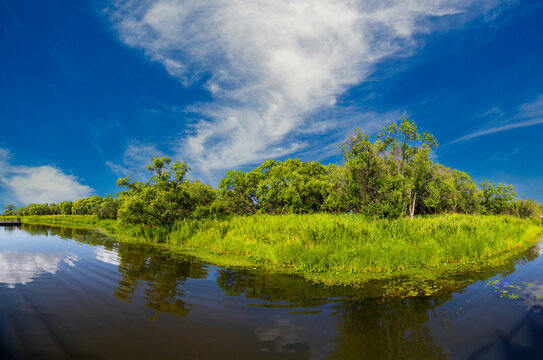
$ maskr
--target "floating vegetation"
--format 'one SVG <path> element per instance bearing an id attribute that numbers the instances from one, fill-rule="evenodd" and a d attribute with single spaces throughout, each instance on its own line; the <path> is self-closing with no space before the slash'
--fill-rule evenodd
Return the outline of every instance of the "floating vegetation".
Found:
<path id="1" fill-rule="evenodd" d="M 526 289 L 533 286 L 534 284 L 530 282 L 523 282 L 519 285 L 514 285 L 507 282 L 502 282 L 497 279 L 487 281 L 485 287 L 489 287 L 493 288 L 496 293 L 502 298 L 506 298 L 514 300 L 526 300 Z M 543 301 L 543 296 L 530 296 L 529 298 L 533 300 L 539 301 Z"/>

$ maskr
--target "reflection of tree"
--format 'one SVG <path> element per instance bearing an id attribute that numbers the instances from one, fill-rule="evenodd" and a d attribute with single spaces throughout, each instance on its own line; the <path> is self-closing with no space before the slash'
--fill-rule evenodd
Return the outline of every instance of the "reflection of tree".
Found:
<path id="1" fill-rule="evenodd" d="M 433 359 L 447 358 L 441 347 L 435 341 L 430 330 L 426 324 L 430 317 L 431 311 L 451 298 L 451 294 L 443 297 L 396 299 L 390 299 L 386 301 L 371 299 L 341 303 L 336 306 L 337 327 L 339 335 L 336 340 L 336 347 L 330 358 L 347 359 Z"/>
<path id="2" fill-rule="evenodd" d="M 343 302 L 335 305 L 336 312 L 338 336 L 336 340 L 336 347 L 330 358 L 348 359 L 352 358 L 391 359 L 403 358 L 416 359 L 438 359 L 447 357 L 443 350 L 436 342 L 427 324 L 434 309 L 452 299 L 452 292 L 441 296 L 383 300 L 369 298 Z M 455 289 L 461 288 L 477 281 L 484 281 L 498 274 L 509 274 L 515 270 L 515 264 L 529 262 L 537 258 L 537 252 L 533 249 L 516 254 L 513 260 L 507 264 L 484 271 L 448 277 L 448 281 L 455 283 Z"/>
<path id="3" fill-rule="evenodd" d="M 23 224 L 23 229 L 31 235 L 52 236 L 57 236 L 91 245 L 101 245 L 107 250 L 117 251 L 119 263 L 118 270 L 121 276 L 114 296 L 124 301 L 131 302 L 140 293 L 146 306 L 156 311 L 156 315 L 152 320 L 156 320 L 160 313 L 165 313 L 185 317 L 189 311 L 183 299 L 182 283 L 189 278 L 203 278 L 207 277 L 207 271 L 200 262 L 192 261 L 182 261 L 174 256 L 166 254 L 158 248 L 150 246 L 138 246 L 133 244 L 117 243 L 103 234 L 94 230 L 35 224 Z"/>
<path id="4" fill-rule="evenodd" d="M 2 226 L 3 231 L 8 232 L 13 232 L 19 229 L 18 228 L 17 226 Z"/>
<path id="5" fill-rule="evenodd" d="M 319 284 L 314 284 L 298 276 L 280 275 L 258 270 L 228 269 L 218 269 L 217 285 L 228 295 L 262 300 L 258 306 L 302 308 L 314 308 L 318 311 L 325 304 L 333 304 L 326 307 L 335 310 L 332 314 L 336 322 L 337 336 L 331 358 L 364 358 L 379 359 L 396 358 L 437 359 L 446 357 L 444 351 L 436 342 L 428 325 L 432 312 L 451 298 L 452 294 L 436 297 L 422 297 L 403 299 L 384 299 L 376 297 L 382 290 L 394 286 L 394 282 L 376 283 L 358 290 L 347 287 L 329 287 Z M 156 312 L 152 320 L 156 320 L 160 312 L 185 317 L 190 309 L 183 299 L 183 283 L 189 278 L 205 278 L 208 272 L 203 265 L 195 261 L 183 261 L 162 251 L 158 248 L 115 243 L 98 233 L 87 230 L 24 224 L 23 228 L 30 233 L 42 235 L 55 235 L 94 245 L 99 244 L 107 248 L 115 248 L 118 253 L 120 264 L 118 268 L 121 277 L 114 295 L 123 301 L 132 302 L 139 296 L 146 306 Z M 448 282 L 454 282 L 457 289 L 479 280 L 483 281 L 497 274 L 506 274 L 515 271 L 515 263 L 528 263 L 538 256 L 536 249 L 517 253 L 514 262 L 482 272 L 446 277 Z M 263 339 L 281 338 L 280 347 L 304 345 L 293 335 L 284 343 L 285 329 L 291 326 L 290 322 L 278 323 L 273 328 L 258 327 L 257 335 Z"/>
<path id="6" fill-rule="evenodd" d="M 222 269 L 218 271 L 217 282 L 220 288 L 229 296 L 240 296 L 244 294 L 246 298 L 259 299 L 271 302 L 288 302 L 290 307 L 310 307 L 317 306 L 336 300 L 330 299 L 346 295 L 350 289 L 346 287 L 328 287 L 321 285 L 314 284 L 299 276 L 293 276 L 278 274 L 263 271 L 236 269 Z"/>
<path id="7" fill-rule="evenodd" d="M 318 307 L 327 303 L 334 303 L 333 308 L 337 332 L 336 345 L 331 357 L 345 359 L 384 359 L 395 358 L 436 359 L 448 357 L 443 349 L 439 346 L 428 325 L 432 311 L 453 297 L 450 293 L 442 296 L 409 298 L 405 299 L 382 299 L 376 295 L 393 286 L 391 282 L 375 283 L 358 290 L 345 287 L 329 287 L 311 283 L 300 277 L 274 274 L 268 272 L 232 269 L 218 271 L 217 284 L 229 296 L 242 296 L 253 299 L 260 299 L 267 302 L 259 306 L 280 307 Z M 454 282 L 456 290 L 479 280 L 483 281 L 499 273 L 509 273 L 514 271 L 515 264 L 528 262 L 537 258 L 537 251 L 530 250 L 516 255 L 513 262 L 486 271 L 448 277 L 450 283 Z M 396 285 L 401 285 L 404 281 L 398 280 Z"/>
<path id="8" fill-rule="evenodd" d="M 23 223 L 21 228 L 32 236 L 57 236 L 63 239 L 67 239 L 91 245 L 102 245 L 107 250 L 111 250 L 115 248 L 116 242 L 102 233 L 98 231 L 90 229 L 72 228 L 71 227 L 36 224 Z"/>
<path id="9" fill-rule="evenodd" d="M 276 302 L 286 301 L 291 307 L 316 307 L 328 302 L 335 302 L 333 315 L 336 319 L 338 334 L 336 341 L 336 348 L 332 354 L 333 358 L 357 359 L 406 358 L 424 359 L 428 358 L 437 359 L 445 357 L 443 351 L 435 342 L 429 329 L 425 324 L 429 319 L 430 311 L 450 298 L 450 295 L 446 297 L 431 298 L 389 299 L 384 301 L 377 298 L 363 298 L 368 295 L 362 290 L 356 290 L 345 287 L 329 287 L 311 283 L 300 277 L 271 274 L 264 272 L 237 270 L 220 270 L 217 282 L 227 295 L 238 296 L 245 294 L 246 298 L 253 298 Z"/>
<path id="10" fill-rule="evenodd" d="M 182 298 L 184 294 L 180 284 L 190 278 L 203 278 L 207 277 L 207 271 L 200 262 L 183 262 L 173 257 L 159 252 L 156 248 L 148 247 L 143 248 L 131 245 L 121 244 L 118 249 L 120 263 L 118 270 L 121 275 L 121 279 L 115 292 L 114 296 L 124 301 L 132 302 L 135 296 L 143 292 L 142 298 L 146 306 L 156 311 L 156 315 L 152 318 L 155 322 L 161 312 L 183 317 L 186 316 L 189 310 Z"/>

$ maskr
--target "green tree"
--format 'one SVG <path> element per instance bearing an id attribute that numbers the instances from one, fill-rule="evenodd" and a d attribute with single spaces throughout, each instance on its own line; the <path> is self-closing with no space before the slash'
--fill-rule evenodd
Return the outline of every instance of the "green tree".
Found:
<path id="1" fill-rule="evenodd" d="M 10 204 L 9 204 L 7 205 L 6 205 L 2 214 L 2 215 L 7 216 L 9 216 L 14 215 L 15 211 L 15 209 L 14 205 Z"/>
<path id="2" fill-rule="evenodd" d="M 433 135 L 426 132 L 420 134 L 415 123 L 403 117 L 399 123 L 394 123 L 383 130 L 378 136 L 380 141 L 379 145 L 379 149 L 383 156 L 387 165 L 393 189 L 399 191 L 398 201 L 399 199 L 405 207 L 408 214 L 413 219 L 418 200 L 424 196 L 428 189 L 428 184 L 435 179 L 435 171 L 433 162 L 429 159 L 429 152 L 438 145 Z"/>
<path id="3" fill-rule="evenodd" d="M 258 167 L 247 173 L 236 171 L 229 172 L 219 185 L 219 198 L 224 208 L 235 209 L 235 213 L 253 213 L 257 212 L 273 214 L 298 213 L 313 213 L 322 210 L 331 186 L 328 176 L 328 171 L 327 167 L 317 162 L 305 162 L 298 159 L 290 159 L 283 161 L 268 160 Z"/>
<path id="4" fill-rule="evenodd" d="M 342 194 L 338 199 L 337 192 L 334 193 L 336 208 L 341 207 L 341 204 L 345 205 L 353 211 L 379 217 L 397 216 L 401 214 L 401 209 L 395 208 L 394 204 L 388 200 L 395 195 L 391 191 L 391 187 L 390 176 L 385 161 L 380 150 L 380 144 L 371 142 L 368 136 L 359 130 L 350 136 L 341 144 L 341 148 L 344 161 L 345 171 L 336 171 L 336 176 L 334 180 L 338 185 L 343 182 L 342 176 L 348 175 L 348 179 L 343 186 L 339 186 L 344 192 L 345 187 L 349 195 Z"/>
<path id="5" fill-rule="evenodd" d="M 512 185 L 497 184 L 494 182 L 484 181 L 480 184 L 481 192 L 481 205 L 484 213 L 489 214 L 511 214 L 514 209 L 514 198 L 516 194 Z"/>
<path id="6" fill-rule="evenodd" d="M 117 215 L 120 204 L 120 200 L 112 198 L 113 197 L 109 195 L 102 199 L 99 205 L 94 206 L 92 213 L 100 219 L 117 219 Z"/>
<path id="7" fill-rule="evenodd" d="M 96 207 L 100 206 L 103 200 L 100 196 L 95 195 L 90 197 L 82 199 L 77 200 L 72 206 L 72 214 L 77 215 L 92 215 Z"/>
<path id="8" fill-rule="evenodd" d="M 480 198 L 480 193 L 476 184 L 466 173 L 437 164 L 434 165 L 435 173 L 435 179 L 428 184 L 426 191 L 419 204 L 418 212 L 424 214 L 433 214 L 446 212 L 455 213 L 474 213 L 479 210 Z"/>
<path id="9" fill-rule="evenodd" d="M 72 213 L 72 209 L 73 203 L 70 201 L 65 201 L 58 204 L 60 214 L 65 215 L 71 215 Z"/>
<path id="10" fill-rule="evenodd" d="M 256 186 L 261 176 L 256 177 L 252 174 L 236 170 L 231 171 L 227 172 L 226 176 L 220 181 L 216 205 L 221 213 L 230 214 L 254 214 L 257 210 L 258 200 L 256 192 Z"/>
<path id="11" fill-rule="evenodd" d="M 430 133 L 419 133 L 415 123 L 403 117 L 400 122 L 391 124 L 383 129 L 377 136 L 377 140 L 373 144 L 367 135 L 360 131 L 347 138 L 341 145 L 345 165 L 350 173 L 349 189 L 354 201 L 354 210 L 367 213 L 372 216 L 397 217 L 406 214 L 413 218 L 418 204 L 430 189 L 429 185 L 436 177 L 436 170 L 435 165 L 429 158 L 430 151 L 438 145 L 435 139 Z"/>
<path id="12" fill-rule="evenodd" d="M 154 225 L 171 225 L 174 221 L 188 216 L 197 205 L 197 200 L 191 194 L 189 190 L 189 181 L 184 178 L 189 169 L 185 162 L 173 162 L 169 157 L 154 157 L 146 168 L 152 175 L 148 182 L 144 183 L 138 182 L 131 182 L 126 178 L 122 178 L 117 181 L 118 185 L 127 189 L 120 197 L 122 202 L 118 211 L 118 218 L 123 223 L 140 223 Z"/>

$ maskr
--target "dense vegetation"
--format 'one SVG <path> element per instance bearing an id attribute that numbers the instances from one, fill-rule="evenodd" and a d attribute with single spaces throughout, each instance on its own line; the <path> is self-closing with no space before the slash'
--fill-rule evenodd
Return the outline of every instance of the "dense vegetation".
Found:
<path id="1" fill-rule="evenodd" d="M 171 228 L 178 220 L 216 218 L 227 215 L 340 213 L 357 213 L 373 218 L 397 219 L 406 216 L 413 219 L 415 215 L 450 213 L 473 214 L 506 214 L 524 217 L 536 217 L 541 211 L 541 205 L 531 200 L 517 199 L 512 186 L 485 181 L 478 186 L 466 173 L 437 164 L 430 159 L 430 152 L 438 145 L 432 134 L 420 133 L 414 122 L 404 119 L 383 129 L 373 140 L 361 131 L 356 132 L 341 143 L 342 163 L 325 165 L 315 161 L 308 162 L 295 159 L 281 161 L 269 160 L 250 171 L 230 170 L 216 188 L 185 178 L 189 168 L 185 162 L 173 162 L 168 157 L 155 157 L 147 167 L 151 174 L 147 182 L 139 182 L 124 178 L 117 181 L 124 190 L 115 196 L 93 196 L 73 202 L 65 201 L 58 204 L 32 204 L 15 209 L 13 205 L 6 206 L 3 215 L 95 215 L 100 219 L 116 219 L 122 224 L 144 224 Z"/>
<path id="2" fill-rule="evenodd" d="M 539 221 L 534 219 L 523 219 L 506 215 L 444 215 L 416 217 L 413 221 L 406 217 L 395 219 L 370 219 L 360 214 L 319 214 L 264 215 L 254 216 L 229 216 L 218 219 L 189 219 L 177 221 L 171 228 L 165 227 L 138 225 L 124 225 L 114 220 L 101 220 L 94 216 L 68 215 L 36 216 L 25 217 L 24 222 L 32 224 L 67 225 L 73 227 L 97 227 L 123 241 L 160 245 L 174 252 L 194 255 L 208 262 L 226 266 L 262 266 L 273 271 L 294 272 L 314 281 L 321 281 L 331 284 L 358 284 L 377 279 L 392 279 L 408 276 L 410 285 L 403 281 L 387 288 L 391 294 L 405 295 L 415 288 L 425 287 L 425 293 L 455 288 L 458 284 L 456 275 L 476 269 L 487 269 L 508 264 L 536 242 L 542 230 Z"/>
<path id="3" fill-rule="evenodd" d="M 541 212 L 541 205 L 531 200 L 517 199 L 512 186 L 485 181 L 478 185 L 464 172 L 448 168 L 431 160 L 430 153 L 438 144 L 431 134 L 418 132 L 416 125 L 406 118 L 383 129 L 373 140 L 359 130 L 340 144 L 342 163 L 327 165 L 293 159 L 282 161 L 269 160 L 249 171 L 230 170 L 216 188 L 185 177 L 190 169 L 185 162 L 174 162 L 168 157 L 154 157 L 146 168 L 151 175 L 145 183 L 121 177 L 117 183 L 123 190 L 114 196 L 93 196 L 75 201 L 56 204 L 31 204 L 17 209 L 9 204 L 3 214 L 25 216 L 24 222 L 100 228 L 110 234 L 118 235 L 120 240 L 162 244 L 172 250 L 191 254 L 220 265 L 259 265 L 282 271 L 294 271 L 314 280 L 345 284 L 409 275 L 412 283 L 431 280 L 433 289 L 450 287 L 448 272 L 454 273 L 507 263 L 517 253 L 535 243 L 541 230 L 539 220 L 534 220 Z"/>

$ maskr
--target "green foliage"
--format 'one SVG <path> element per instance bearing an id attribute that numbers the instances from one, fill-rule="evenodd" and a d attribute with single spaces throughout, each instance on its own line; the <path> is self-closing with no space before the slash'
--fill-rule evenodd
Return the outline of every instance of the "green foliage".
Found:
<path id="1" fill-rule="evenodd" d="M 435 164 L 434 171 L 434 180 L 428 184 L 425 192 L 417 209 L 419 214 L 433 214 L 449 212 L 470 214 L 479 212 L 480 202 L 480 194 L 476 184 L 466 173 L 437 164 Z"/>
<path id="2" fill-rule="evenodd" d="M 262 165 L 247 173 L 236 171 L 230 171 L 219 185 L 219 199 L 221 208 L 225 209 L 226 213 L 249 214 L 257 212 L 261 213 L 276 214 L 299 213 L 312 213 L 321 211 L 330 190 L 330 184 L 327 167 L 317 162 L 305 162 L 298 159 L 289 159 L 283 162 L 271 160 L 266 161 Z"/>
<path id="3" fill-rule="evenodd" d="M 218 188 L 219 188 L 218 192 L 219 196 L 215 205 L 219 212 L 226 214 L 254 214 L 257 210 L 258 199 L 256 193 L 256 187 L 257 179 L 251 174 L 235 170 L 227 172 L 224 178 L 220 181 Z"/>
<path id="4" fill-rule="evenodd" d="M 7 207 L 5 211 L 20 215 L 95 215 L 101 219 L 117 219 L 122 224 L 140 224 L 169 227 L 178 220 L 189 219 L 219 218 L 230 215 L 338 213 L 358 213 L 373 218 L 395 219 L 408 216 L 412 219 L 417 215 L 452 213 L 477 214 L 511 214 L 521 217 L 537 217 L 541 212 L 541 206 L 530 200 L 515 200 L 515 193 L 512 186 L 485 181 L 479 187 L 466 173 L 437 164 L 430 159 L 430 152 L 438 146 L 433 135 L 419 131 L 415 123 L 403 117 L 399 122 L 387 126 L 372 139 L 361 131 L 357 131 L 340 144 L 343 160 L 341 164 L 324 165 L 318 162 L 293 159 L 282 161 L 268 160 L 250 171 L 230 170 L 219 184 L 217 190 L 203 183 L 185 179 L 189 168 L 185 162 L 174 162 L 168 157 L 154 157 L 146 168 L 151 174 L 146 182 L 131 181 L 127 178 L 118 179 L 117 184 L 125 189 L 117 198 L 94 196 L 72 202 L 62 202 L 58 204 L 32 204 L 16 209 Z"/>
<path id="5" fill-rule="evenodd" d="M 84 199 L 80 199 L 76 201 L 76 202 L 72 204 L 72 214 L 77 215 L 89 215 L 93 214 L 95 208 L 101 205 L 104 199 L 99 196 L 95 195 Z"/>
<path id="6" fill-rule="evenodd" d="M 92 214 L 96 216 L 100 219 L 117 219 L 117 215 L 120 204 L 120 200 L 112 198 L 111 196 L 108 196 L 102 200 L 100 204 L 95 206 L 92 211 Z"/>
<path id="7" fill-rule="evenodd" d="M 372 143 L 367 135 L 358 131 L 341 144 L 345 165 L 349 170 L 350 175 L 348 188 L 353 201 L 353 210 L 376 217 L 396 218 L 406 214 L 413 218 L 417 206 L 430 189 L 428 184 L 436 178 L 435 164 L 429 160 L 429 152 L 438 145 L 434 137 L 428 133 L 419 133 L 415 123 L 403 117 L 400 122 L 391 124 L 382 130 L 377 136 L 378 140 Z"/>
<path id="8" fill-rule="evenodd" d="M 532 200 L 526 199 L 520 199 L 514 203 L 514 207 L 513 214 L 519 217 L 524 218 L 534 218 L 539 219 L 542 213 L 542 209 L 540 205 L 536 202 Z"/>
<path id="9" fill-rule="evenodd" d="M 146 167 L 152 175 L 147 183 L 131 182 L 126 178 L 118 180 L 118 185 L 128 189 L 120 195 L 121 203 L 118 210 L 118 218 L 122 224 L 140 224 L 169 226 L 176 220 L 189 217 L 197 207 L 210 206 L 216 196 L 214 189 L 197 181 L 193 182 L 186 180 L 185 176 L 189 169 L 185 162 L 172 162 L 170 158 L 155 156 Z"/>
<path id="10" fill-rule="evenodd" d="M 58 209 L 59 213 L 57 214 L 66 215 L 71 215 L 72 213 L 72 209 L 73 203 L 70 201 L 65 201 L 58 204 Z"/>
<path id="11" fill-rule="evenodd" d="M 514 199 L 516 195 L 512 185 L 497 184 L 494 182 L 485 181 L 480 184 L 481 190 L 481 205 L 484 214 L 512 214 L 515 206 Z"/>
<path id="12" fill-rule="evenodd" d="M 11 216 L 15 214 L 15 209 L 14 205 L 8 204 L 10 205 L 6 205 L 2 214 L 4 216 Z"/>

